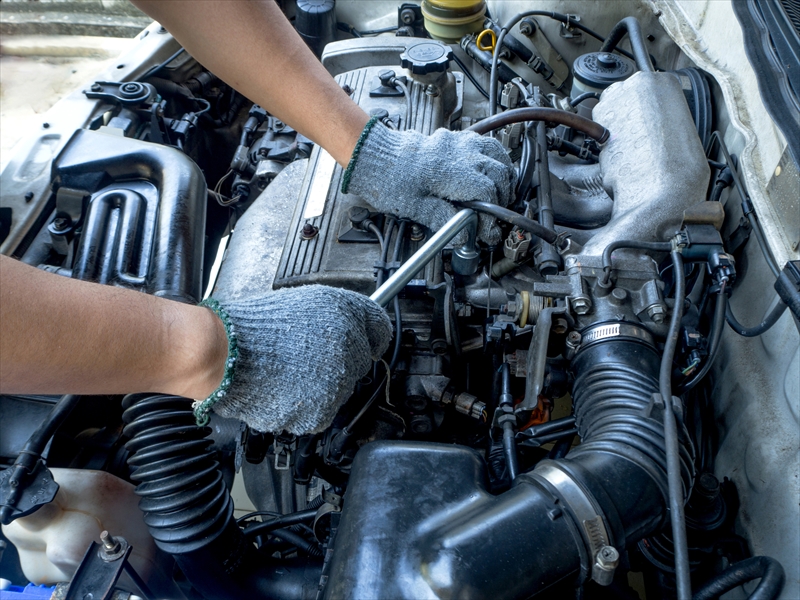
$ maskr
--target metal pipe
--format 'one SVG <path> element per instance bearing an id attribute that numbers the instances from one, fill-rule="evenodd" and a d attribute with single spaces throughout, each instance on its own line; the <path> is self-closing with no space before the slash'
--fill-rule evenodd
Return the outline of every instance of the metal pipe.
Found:
<path id="1" fill-rule="evenodd" d="M 424 267 L 437 256 L 440 251 L 466 227 L 477 227 L 478 217 L 474 211 L 465 208 L 455 215 L 440 229 L 381 286 L 369 297 L 382 307 L 386 307 L 393 298 L 398 295 L 409 281 Z"/>

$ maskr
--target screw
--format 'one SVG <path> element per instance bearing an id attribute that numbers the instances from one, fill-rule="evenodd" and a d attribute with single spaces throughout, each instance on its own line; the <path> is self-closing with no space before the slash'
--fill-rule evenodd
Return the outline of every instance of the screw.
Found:
<path id="1" fill-rule="evenodd" d="M 421 241 L 425 239 L 425 234 L 422 228 L 417 224 L 413 224 L 411 229 L 410 238 L 413 241 Z"/>
<path id="2" fill-rule="evenodd" d="M 577 346 L 581 341 L 582 337 L 580 333 L 576 331 L 570 331 L 567 336 L 567 342 Z"/>
<path id="3" fill-rule="evenodd" d="M 33 192 L 29 191 L 24 196 L 24 198 L 26 202 L 30 202 L 33 198 L 34 196 Z"/>
<path id="4" fill-rule="evenodd" d="M 665 319 L 665 312 L 663 306 L 660 304 L 654 304 L 647 308 L 647 314 L 654 323 L 659 324 L 663 323 Z"/>
<path id="5" fill-rule="evenodd" d="M 103 89 L 101 85 L 97 83 L 93 83 L 95 84 L 92 84 L 91 89 L 92 92 L 99 92 Z"/>
<path id="6" fill-rule="evenodd" d="M 606 568 L 614 568 L 618 565 L 619 559 L 619 552 L 612 546 L 604 546 L 598 553 L 596 560 L 599 565 Z"/>
<path id="7" fill-rule="evenodd" d="M 402 10 L 400 14 L 400 19 L 404 25 L 409 25 L 413 24 L 416 19 L 416 16 L 413 9 L 407 8 Z"/>
<path id="8" fill-rule="evenodd" d="M 316 236 L 319 231 L 317 227 L 310 223 L 305 223 L 302 230 L 301 235 L 301 239 L 306 240 L 311 240 Z"/>
<path id="9" fill-rule="evenodd" d="M 589 312 L 590 308 L 590 304 L 587 298 L 575 298 L 572 303 L 573 309 L 578 315 L 583 315 Z"/>
<path id="10" fill-rule="evenodd" d="M 432 84 L 430 84 L 426 86 L 425 92 L 427 96 L 432 97 L 436 97 L 439 95 L 439 91 L 437 87 Z"/>
<path id="11" fill-rule="evenodd" d="M 50 126 L 51 125 L 47 122 L 44 122 L 42 125 L 42 126 L 44 129 L 48 129 Z"/>
<path id="12" fill-rule="evenodd" d="M 66 230 L 69 226 L 69 219 L 65 217 L 56 217 L 53 221 L 53 225 L 54 229 L 58 231 L 62 231 Z"/>
<path id="13" fill-rule="evenodd" d="M 352 94 L 354 90 L 347 84 L 345 84 L 341 86 L 342 90 L 348 95 L 352 95 Z"/>
<path id="14" fill-rule="evenodd" d="M 436 354 L 444 354 L 447 350 L 447 345 L 446 341 L 440 339 L 436 339 L 431 344 L 431 350 Z"/>
<path id="15" fill-rule="evenodd" d="M 117 552 L 120 548 L 121 544 L 112 536 L 108 532 L 104 530 L 100 535 L 100 539 L 102 544 L 104 548 L 107 553 L 113 553 Z"/>

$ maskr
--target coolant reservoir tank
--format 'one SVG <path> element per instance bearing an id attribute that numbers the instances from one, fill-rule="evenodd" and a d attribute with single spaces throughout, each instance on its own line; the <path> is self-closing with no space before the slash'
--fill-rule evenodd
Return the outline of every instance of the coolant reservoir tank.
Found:
<path id="1" fill-rule="evenodd" d="M 570 96 L 573 99 L 587 92 L 600 93 L 612 84 L 627 79 L 635 72 L 635 66 L 633 62 L 622 56 L 606 52 L 595 52 L 579 56 L 573 63 L 573 83 Z M 597 100 L 589 99 L 578 105 L 578 113 L 587 118 L 591 118 L 592 107 L 596 104 Z"/>
<path id="2" fill-rule="evenodd" d="M 483 28 L 486 11 L 486 2 L 482 0 L 423 0 L 421 10 L 424 18 L 425 28 L 434 39 L 450 42 L 458 42 L 464 35 L 480 32 Z"/>
<path id="3" fill-rule="evenodd" d="M 31 515 L 17 519 L 2 529 L 6 537 L 17 548 L 23 573 L 32 583 L 49 585 L 70 580 L 92 541 L 99 541 L 101 532 L 106 530 L 113 535 L 123 537 L 132 545 L 131 564 L 146 582 L 155 574 L 155 545 L 144 523 L 133 485 L 106 472 L 87 470 L 52 468 L 51 471 L 60 488 L 53 502 L 43 506 Z"/>

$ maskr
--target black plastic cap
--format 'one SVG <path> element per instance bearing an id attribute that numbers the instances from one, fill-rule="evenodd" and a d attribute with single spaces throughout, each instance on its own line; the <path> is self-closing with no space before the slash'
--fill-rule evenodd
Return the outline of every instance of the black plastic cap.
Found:
<path id="1" fill-rule="evenodd" d="M 325 45 L 335 40 L 336 31 L 335 0 L 297 0 L 297 7 L 295 23 L 296 30 L 316 54 L 320 55 Z"/>
<path id="2" fill-rule="evenodd" d="M 424 75 L 430 73 L 442 72 L 446 71 L 453 56 L 452 49 L 442 43 L 435 41 L 426 41 L 407 48 L 400 56 L 401 64 L 402 67 L 408 69 L 414 74 Z"/>
<path id="3" fill-rule="evenodd" d="M 633 62 L 619 55 L 603 52 L 596 52 L 582 55 L 576 59 L 573 65 L 574 77 L 586 85 L 596 88 L 604 89 L 616 82 L 625 80 L 635 72 L 635 66 Z"/>

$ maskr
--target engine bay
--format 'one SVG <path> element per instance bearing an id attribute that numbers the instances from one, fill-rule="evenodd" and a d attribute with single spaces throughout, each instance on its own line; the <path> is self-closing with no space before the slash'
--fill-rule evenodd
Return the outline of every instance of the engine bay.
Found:
<path id="1" fill-rule="evenodd" d="M 471 2 L 469 17 L 448 15 L 446 3 L 336 2 L 334 31 L 304 27 L 303 2 L 283 2 L 285 11 L 338 84 L 363 110 L 391 129 L 429 134 L 442 127 L 496 137 L 513 161 L 517 177 L 514 204 L 503 208 L 475 198 L 437 231 L 376 210 L 362 197 L 341 192 L 344 171 L 330 154 L 207 71 L 154 23 L 117 77 L 90 83 L 2 174 L 9 227 L 0 232 L 3 253 L 61 276 L 115 285 L 189 304 L 314 283 L 345 288 L 374 298 L 391 316 L 395 339 L 325 431 L 313 434 L 261 433 L 214 414 L 208 427 L 195 427 L 191 400 L 157 393 L 111 397 L 0 396 L 0 517 L 7 546 L 1 556 L 4 579 L 41 585 L 55 598 L 673 598 L 685 584 L 706 597 L 790 598 L 798 592 L 798 443 L 800 262 L 794 251 L 777 250 L 769 219 L 757 220 L 742 136 L 735 131 L 724 85 L 684 52 L 652 3 L 622 2 L 607 11 L 580 3 Z M 503 235 L 492 247 L 476 239 L 478 215 L 494 216 Z M 746 574 L 725 590 L 719 575 L 742 561 Z M 691 571 L 676 575 L 676 555 Z"/>

